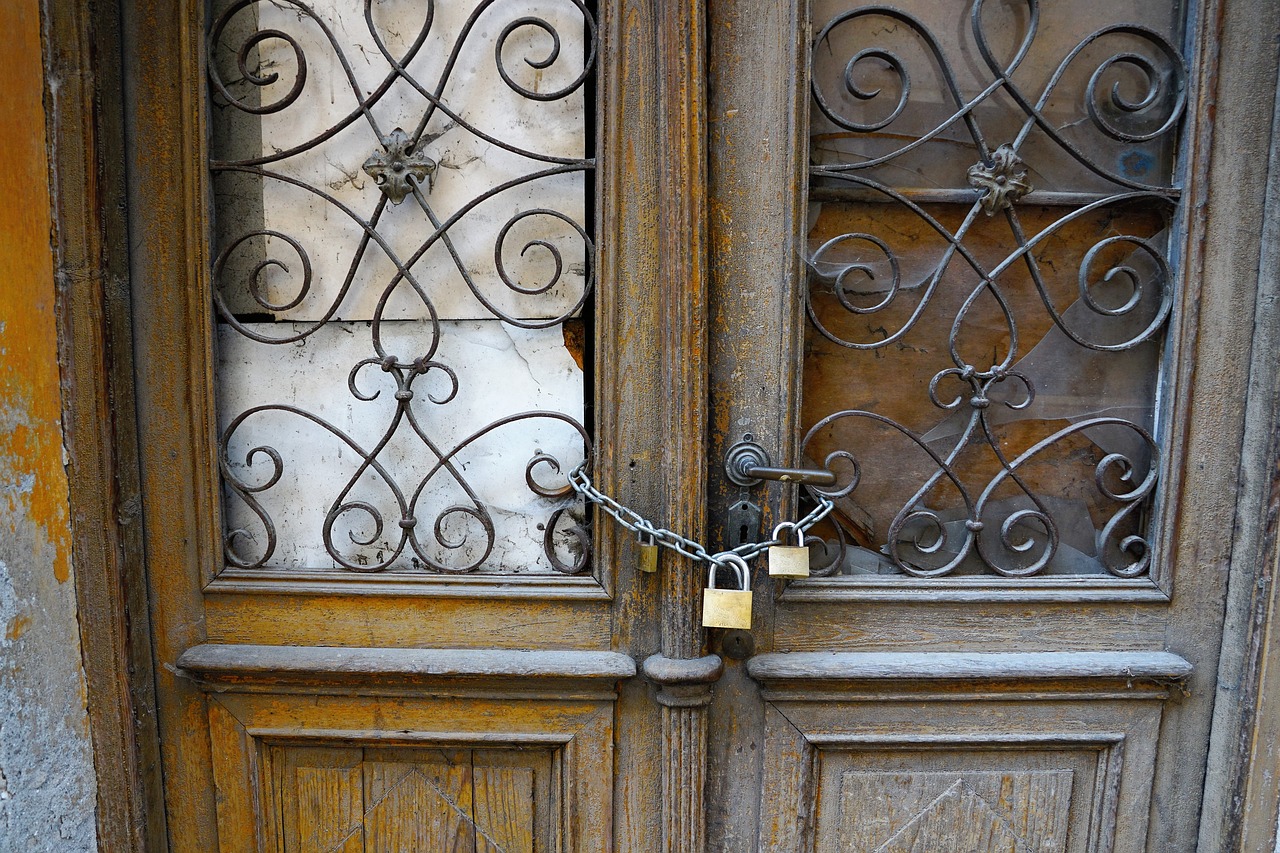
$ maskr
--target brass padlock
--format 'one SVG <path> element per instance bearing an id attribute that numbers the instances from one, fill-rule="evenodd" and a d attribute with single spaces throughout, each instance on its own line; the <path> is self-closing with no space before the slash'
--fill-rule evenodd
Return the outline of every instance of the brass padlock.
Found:
<path id="1" fill-rule="evenodd" d="M 656 537 L 651 533 L 647 534 L 643 531 L 638 531 L 639 571 L 646 573 L 654 573 L 658 571 L 659 547 Z"/>
<path id="2" fill-rule="evenodd" d="M 797 545 L 773 545 L 768 550 L 768 572 L 771 577 L 794 578 L 806 578 L 810 576 L 809 563 L 809 552 L 803 532 L 798 525 L 791 522 L 782 522 L 773 529 L 772 538 L 776 540 L 782 539 L 781 532 L 787 527 L 795 531 Z"/>
<path id="3" fill-rule="evenodd" d="M 714 555 L 710 569 L 708 587 L 704 590 L 702 623 L 703 627 L 750 629 L 751 625 L 752 593 L 750 587 L 749 567 L 741 556 L 728 552 Z M 740 581 L 740 589 L 717 589 L 716 584 L 716 569 L 726 565 L 732 566 Z"/>

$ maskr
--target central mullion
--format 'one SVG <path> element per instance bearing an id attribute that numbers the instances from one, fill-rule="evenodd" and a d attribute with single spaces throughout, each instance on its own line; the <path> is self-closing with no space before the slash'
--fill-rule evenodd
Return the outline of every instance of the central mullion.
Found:
<path id="1" fill-rule="evenodd" d="M 666 527 L 701 542 L 706 528 L 707 324 L 707 152 L 705 8 L 704 0 L 674 0 L 656 4 L 659 125 L 660 203 L 658 221 L 662 348 L 661 424 L 665 440 L 663 457 Z M 700 658 L 703 642 L 698 613 L 704 565 L 673 557 L 662 570 L 660 640 L 661 652 L 646 663 L 646 673 L 661 686 L 657 698 L 661 705 L 662 850 L 672 853 L 705 850 L 705 789 L 708 686 L 720 673 L 719 658 Z"/>
<path id="2" fill-rule="evenodd" d="M 799 245 L 806 230 L 808 3 L 803 0 L 708 0 L 708 193 L 709 335 L 708 542 L 724 548 L 739 545 L 741 521 L 729 529 L 728 508 L 744 498 L 762 509 L 760 524 L 746 531 L 747 542 L 767 539 L 778 521 L 799 517 L 794 484 L 766 483 L 745 489 L 730 483 L 724 475 L 725 452 L 748 433 L 766 450 L 775 466 L 806 467 L 797 453 L 803 340 L 802 259 Z M 752 562 L 753 613 L 750 638 L 718 630 L 709 632 L 708 647 L 726 658 L 708 715 L 706 844 L 708 850 L 757 850 L 763 763 L 786 759 L 759 748 L 766 707 L 740 656 L 773 651 L 774 600 L 782 585 L 768 576 L 762 559 Z"/>
<path id="3" fill-rule="evenodd" d="M 661 189 L 659 261 L 662 275 L 663 363 L 667 527 L 700 542 L 705 531 L 707 387 L 707 172 L 706 141 L 704 0 L 677 0 L 659 4 L 658 51 L 660 81 Z M 677 561 L 664 576 L 662 650 L 670 658 L 686 658 L 700 655 L 702 641 L 696 611 L 701 573 Z"/>

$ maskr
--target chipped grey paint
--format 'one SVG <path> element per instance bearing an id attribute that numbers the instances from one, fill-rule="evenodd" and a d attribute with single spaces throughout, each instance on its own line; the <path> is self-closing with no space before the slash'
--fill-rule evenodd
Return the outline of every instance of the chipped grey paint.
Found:
<path id="1" fill-rule="evenodd" d="M 69 491 L 61 421 L 61 405 L 46 147 L 40 9 L 38 0 L 8 0 L 0 5 L 0 31 L 6 35 L 6 50 L 0 53 L 0 117 L 0 149 L 6 153 L 6 167 L 0 175 L 0 317 L 0 535 L 0 851 L 77 853 L 96 850 L 96 787 L 91 752 L 71 553 Z"/>
<path id="2" fill-rule="evenodd" d="M 26 498 L 36 489 L 36 474 L 23 468 L 24 459 L 0 458 L 0 851 L 96 851 L 95 790 L 73 584 L 56 579 L 54 561 L 60 545 L 50 541 Z M 12 408 L 0 406 L 0 433 L 18 429 Z"/>

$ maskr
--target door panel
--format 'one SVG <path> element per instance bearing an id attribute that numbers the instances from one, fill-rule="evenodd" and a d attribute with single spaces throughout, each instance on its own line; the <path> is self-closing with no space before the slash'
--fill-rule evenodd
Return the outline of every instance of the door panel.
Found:
<path id="1" fill-rule="evenodd" d="M 1169 653 L 1056 653 L 1030 654 L 767 654 L 753 658 L 747 669 L 766 689 L 765 753 L 786 759 L 765 764 L 762 850 L 943 850 L 948 837 L 962 850 L 1051 849 L 1068 851 L 1144 849 L 1145 821 L 1164 702 L 1170 698 L 1169 684 L 1190 674 L 1187 663 Z"/>
<path id="2" fill-rule="evenodd" d="M 617 691 L 656 644 L 656 597 L 625 567 L 633 542 L 603 527 L 592 540 L 571 500 L 538 493 L 576 464 L 570 453 L 551 465 L 540 436 L 529 433 L 531 457 L 522 461 L 491 446 L 485 459 L 462 460 L 440 442 L 463 418 L 405 431 L 412 407 L 450 397 L 453 376 L 487 360 L 459 350 L 451 356 L 460 366 L 423 373 L 436 331 L 467 323 L 492 338 L 502 326 L 453 307 L 425 320 L 405 362 L 357 365 L 378 347 L 378 297 L 398 271 L 335 313 L 337 333 L 372 349 L 345 365 L 319 349 L 323 328 L 298 341 L 262 347 L 284 358 L 244 354 L 257 337 L 288 337 L 324 315 L 351 264 L 350 229 L 316 221 L 321 207 L 292 198 L 275 220 L 261 183 L 262 155 L 226 155 L 225 96 L 210 93 L 203 46 L 220 19 L 200 3 L 141 2 L 122 9 L 134 134 L 130 147 L 136 358 L 148 561 L 171 850 L 287 850 L 360 843 L 359 849 L 434 849 L 436 837 L 482 849 L 612 849 L 615 714 L 639 742 L 658 726 L 659 712 L 649 692 L 632 690 L 619 710 Z M 551 317 L 508 304 L 497 313 L 513 332 L 570 314 L 583 293 L 594 292 L 592 312 L 557 323 L 552 343 L 565 377 L 578 384 L 577 421 L 594 408 L 594 430 L 611 436 L 597 484 L 652 515 L 664 438 L 650 426 L 656 395 L 601 394 L 599 407 L 583 395 L 593 371 L 599 387 L 656 383 L 657 304 L 640 296 L 653 289 L 651 195 L 657 146 L 646 138 L 656 123 L 621 120 L 653 113 L 652 21 L 613 5 L 601 11 L 594 43 L 603 72 L 585 91 L 602 105 L 578 139 L 598 138 L 601 168 L 593 191 L 580 176 L 597 162 L 572 151 L 562 171 L 578 173 L 578 212 L 594 219 L 578 258 L 517 232 L 533 207 L 525 198 L 514 212 L 507 258 L 495 262 L 490 227 L 487 281 L 523 299 L 494 268 L 530 292 L 540 284 L 513 269 L 524 261 L 589 282 L 596 261 L 610 288 L 579 288 Z M 242 25 L 245 69 L 230 55 L 231 77 L 287 80 L 298 67 L 287 32 L 302 27 L 327 42 L 303 5 L 268 5 L 275 23 Z M 417 487 L 443 469 L 456 486 L 495 461 L 542 516 L 523 526 L 534 546 L 503 550 L 520 507 L 505 505 L 505 484 L 478 504 Z M 385 145 L 373 136 L 360 156 L 343 138 L 350 124 L 335 135 L 332 169 L 354 173 L 354 182 L 324 172 L 312 198 L 358 193 L 371 209 L 410 210 L 385 201 L 364 164 Z M 476 25 L 462 60 L 495 70 L 494 43 L 516 46 L 502 29 L 512 23 L 554 55 L 554 38 L 520 9 L 500 8 Z M 622 813 L 657 814 L 657 752 L 627 745 Z M 321 429 L 318 437 L 276 427 L 235 447 L 234 420 L 263 406 Z M 509 364 L 469 385 L 514 403 L 499 387 L 540 356 L 497 341 Z M 312 394 L 325 385 L 349 403 L 387 407 L 374 435 Z M 411 477 L 395 485 L 377 469 L 401 439 L 418 437 L 429 454 L 400 460 Z M 642 850 L 654 837 L 652 820 L 620 824 L 619 844 Z M 273 510 L 262 504 L 282 464 L 302 476 Z M 422 270 L 433 297 L 453 261 L 447 250 Z M 441 136 L 454 153 L 430 155 L 456 179 L 471 155 Z M 314 108 L 277 131 L 307 136 L 322 119 Z M 258 43 L 283 53 L 282 65 L 258 69 Z M 353 293 L 387 271 L 356 264 Z M 331 61 L 311 66 L 310 83 L 341 78 Z M 384 340 L 405 342 L 403 317 L 388 315 Z M 562 57 L 589 64 L 581 39 L 561 44 Z M 387 13 L 423 14 L 420 3 L 373 10 L 378 27 Z M 294 191 L 320 173 L 304 171 L 277 182 Z M 431 214 L 418 205 L 418 240 L 432 234 Z M 242 284 L 261 282 L 225 299 L 223 273 Z M 350 444 L 316 419 L 351 424 Z M 434 98 L 401 88 L 388 96 L 421 104 Z M 309 271 L 312 288 L 296 306 L 286 307 Z M 517 73 L 546 77 L 537 53 Z M 378 242 L 366 213 L 354 236 Z M 431 386 L 373 388 L 362 383 L 418 381 Z M 441 36 L 457 5 L 437 19 L 431 38 Z M 518 126 L 536 140 L 544 129 L 525 117 Z M 289 385 L 314 399 L 304 405 L 288 402 Z M 208 60 L 225 71 L 227 55 L 213 45 Z M 418 767 L 392 786 L 388 768 Z M 478 407 L 486 425 L 511 414 Z M 267 133 L 249 111 L 260 152 Z M 478 551 L 452 547 L 468 531 Z M 387 312 L 410 313 L 393 293 Z M 471 262 L 451 267 L 465 285 Z M 379 59 L 377 44 L 353 63 Z M 414 240 L 401 220 L 390 233 Z M 452 192 L 438 179 L 426 195 Z M 336 438 L 343 460 L 322 444 Z M 599 325 L 599 344 L 581 340 Z M 448 58 L 432 42 L 432 62 Z M 462 559 L 447 563 L 436 545 Z M 161 84 L 152 70 L 173 69 Z M 337 365 L 341 377 L 318 378 Z"/>
<path id="3" fill-rule="evenodd" d="M 829 544 L 812 550 L 818 578 L 777 582 L 757 567 L 753 657 L 738 663 L 742 640 L 711 631 L 710 646 L 728 658 L 711 718 L 726 739 L 711 744 L 710 850 L 952 850 L 960 837 L 980 851 L 1035 843 L 1066 850 L 1192 850 L 1217 655 L 1223 575 L 1205 571 L 1208 554 L 1224 560 L 1229 538 L 1216 496 L 1230 494 L 1236 474 L 1220 451 L 1238 438 L 1240 395 L 1205 377 L 1204 364 L 1238 379 L 1244 363 L 1205 338 L 1207 328 L 1238 344 L 1229 317 L 1253 298 L 1200 271 L 1203 220 L 1188 213 L 1211 197 L 1197 159 L 1209 144 L 1209 99 L 1222 96 L 1212 59 L 1216 7 L 1001 4 L 815 4 L 799 11 L 796 44 L 771 31 L 790 5 L 711 3 L 713 154 L 713 337 L 713 472 L 720 475 L 725 449 L 749 431 L 785 466 L 829 465 L 838 474 L 836 526 L 818 530 Z M 989 216 L 980 203 L 997 147 L 1018 140 L 1029 113 L 1001 84 L 1000 70 L 1033 28 L 1039 27 L 1012 81 L 1038 95 L 1077 43 L 1088 41 L 1054 94 L 1029 128 L 1024 169 L 1033 191 Z M 1085 98 L 1095 69 L 1111 74 L 1142 51 L 1133 43 L 1099 55 L 1110 25 L 1135 22 L 1117 31 L 1152 50 L 1151 101 L 1136 111 L 1104 104 L 1102 122 L 1165 111 L 1140 133 L 1100 133 Z M 1097 350 L 1070 341 L 1089 286 L 1143 276 L 1137 256 L 1150 263 L 1140 299 L 1096 307 L 1125 310 L 1135 325 Z M 805 496 L 768 483 L 745 490 L 715 478 L 711 519 L 732 544 L 726 509 L 744 497 L 765 507 L 766 525 L 806 511 Z M 1076 425 L 1117 411 L 1149 434 L 1121 451 Z M 995 393 L 1010 374 L 966 384 L 1002 361 L 1026 366 L 1038 405 Z M 854 115 L 841 128 L 814 98 L 810 72 L 828 77 Z M 840 13 L 868 25 L 835 50 L 822 28 Z M 1128 495 L 1106 484 L 1113 450 L 1133 462 Z M 1019 792 L 1019 809 L 988 810 L 981 786 Z M 814 164 L 787 192 L 780 174 L 798 152 Z M 975 15 L 994 45 L 991 69 L 973 40 Z M 1132 657 L 1167 652 L 1163 664 L 1139 676 Z M 992 159 L 976 158 L 968 120 L 978 125 Z M 1125 146 L 1142 154 L 1143 176 L 1126 171 Z M 1018 660 L 1041 654 L 1060 679 Z M 770 395 L 798 417 L 778 435 L 779 408 Z M 1084 133 L 1101 137 L 1083 154 Z M 1113 98 L 1109 82 L 1092 91 Z"/>
<path id="4" fill-rule="evenodd" d="M 627 657 L 614 654 L 583 661 L 561 652 L 559 672 L 539 668 L 538 653 L 526 653 L 519 687 L 478 670 L 475 658 L 425 660 L 401 653 L 413 670 L 373 677 L 351 656 L 332 659 L 343 671 L 341 678 L 313 661 L 299 664 L 277 649 L 262 649 L 257 663 L 270 671 L 255 679 L 226 647 L 203 646 L 188 652 L 182 666 L 218 692 L 208 700 L 214 779 L 218 790 L 217 831 L 223 849 L 299 850 L 314 849 L 399 850 L 471 849 L 504 850 L 609 849 L 611 832 L 608 822 L 594 819 L 611 808 L 614 681 L 634 671 Z M 290 667 L 306 686 L 280 679 Z"/>

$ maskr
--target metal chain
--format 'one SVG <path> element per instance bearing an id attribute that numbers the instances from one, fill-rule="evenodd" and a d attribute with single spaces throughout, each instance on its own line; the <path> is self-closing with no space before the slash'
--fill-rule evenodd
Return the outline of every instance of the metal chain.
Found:
<path id="1" fill-rule="evenodd" d="M 585 462 L 569 474 L 568 480 L 573 489 L 587 500 L 598 505 L 624 528 L 653 539 L 655 543 L 664 546 L 690 559 L 723 566 L 725 555 L 735 555 L 749 562 L 771 547 L 784 544 L 784 540 L 772 538 L 762 542 L 746 543 L 729 550 L 712 554 L 700 543 L 667 529 L 656 527 L 648 520 L 594 487 L 586 470 Z M 802 533 L 810 529 L 829 514 L 834 507 L 833 501 L 819 494 L 818 505 L 798 522 L 785 522 L 779 525 L 793 527 Z"/>

